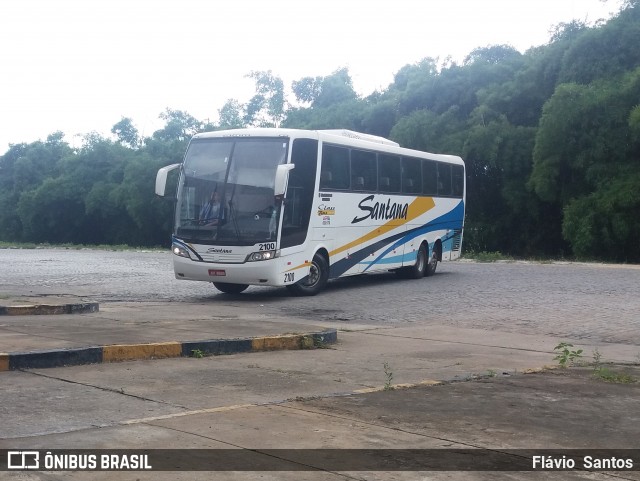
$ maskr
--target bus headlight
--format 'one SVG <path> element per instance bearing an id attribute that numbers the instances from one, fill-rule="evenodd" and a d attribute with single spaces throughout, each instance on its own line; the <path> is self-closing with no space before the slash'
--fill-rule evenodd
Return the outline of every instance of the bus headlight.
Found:
<path id="1" fill-rule="evenodd" d="M 275 250 L 271 250 L 265 251 L 254 252 L 248 255 L 246 261 L 248 262 L 252 262 L 269 260 L 275 258 L 279 256 L 279 252 Z"/>
<path id="2" fill-rule="evenodd" d="M 172 244 L 172 250 L 173 254 L 174 254 L 181 257 L 190 258 L 190 256 L 188 250 L 176 244 Z"/>

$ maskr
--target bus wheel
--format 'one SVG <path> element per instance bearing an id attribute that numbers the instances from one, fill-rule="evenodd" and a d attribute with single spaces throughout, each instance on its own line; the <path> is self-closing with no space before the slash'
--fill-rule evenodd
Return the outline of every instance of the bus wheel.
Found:
<path id="1" fill-rule="evenodd" d="M 425 276 L 429 277 L 435 274 L 438 262 L 439 254 L 439 248 L 437 244 L 434 244 L 429 261 L 426 267 Z"/>
<path id="2" fill-rule="evenodd" d="M 224 293 L 231 294 L 238 294 L 246 290 L 249 286 L 246 284 L 236 284 L 228 283 L 214 282 L 213 285 L 219 290 Z"/>
<path id="3" fill-rule="evenodd" d="M 410 267 L 408 273 L 410 278 L 417 279 L 421 278 L 425 275 L 425 271 L 427 264 L 427 251 L 424 244 L 421 244 L 417 254 L 416 262 L 414 266 Z"/>
<path id="4" fill-rule="evenodd" d="M 320 254 L 315 254 L 310 267 L 309 275 L 297 283 L 285 286 L 291 293 L 297 296 L 312 296 L 318 294 L 325 286 L 328 280 L 329 274 L 329 268 L 327 260 Z"/>

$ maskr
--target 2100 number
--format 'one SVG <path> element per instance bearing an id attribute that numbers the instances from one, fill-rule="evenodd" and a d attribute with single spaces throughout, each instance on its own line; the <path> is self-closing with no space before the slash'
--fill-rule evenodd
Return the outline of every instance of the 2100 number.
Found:
<path id="1" fill-rule="evenodd" d="M 276 244 L 275 242 L 273 243 L 269 243 L 259 244 L 259 251 L 263 251 L 274 250 L 276 249 Z"/>

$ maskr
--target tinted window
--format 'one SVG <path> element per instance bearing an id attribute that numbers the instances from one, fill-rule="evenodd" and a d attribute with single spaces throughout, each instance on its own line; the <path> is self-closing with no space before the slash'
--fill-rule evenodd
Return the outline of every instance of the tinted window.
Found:
<path id="1" fill-rule="evenodd" d="M 356 150 L 351 150 L 351 189 L 357 191 L 375 191 L 377 187 L 376 184 L 377 173 L 376 154 L 372 152 Z"/>
<path id="2" fill-rule="evenodd" d="M 321 177 L 320 175 L 320 188 L 331 189 L 348 189 L 350 184 L 349 167 L 349 150 L 346 148 L 324 144 L 323 147 Z"/>
<path id="3" fill-rule="evenodd" d="M 400 192 L 401 182 L 401 174 L 400 157 L 384 154 L 380 154 L 378 158 L 378 190 L 381 192 Z"/>
<path id="4" fill-rule="evenodd" d="M 451 168 L 451 164 L 439 163 L 437 164 L 438 168 L 438 196 L 452 196 Z"/>
<path id="5" fill-rule="evenodd" d="M 462 198 L 464 190 L 464 167 L 460 165 L 452 165 L 452 180 L 453 196 Z"/>
<path id="6" fill-rule="evenodd" d="M 416 158 L 402 157 L 402 192 L 410 194 L 418 194 L 422 192 L 421 160 Z"/>
<path id="7" fill-rule="evenodd" d="M 430 196 L 435 196 L 438 194 L 437 185 L 437 165 L 435 161 L 424 160 L 422 163 L 423 194 Z"/>

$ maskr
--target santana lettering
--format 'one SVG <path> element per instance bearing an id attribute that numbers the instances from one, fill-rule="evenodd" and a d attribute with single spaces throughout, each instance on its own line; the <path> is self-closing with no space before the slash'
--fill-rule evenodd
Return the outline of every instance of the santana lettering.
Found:
<path id="1" fill-rule="evenodd" d="M 374 200 L 374 195 L 369 195 L 359 202 L 358 207 L 363 211 L 367 213 L 361 217 L 355 216 L 351 223 L 357 223 L 370 218 L 376 220 L 407 219 L 408 208 L 409 204 L 391 203 L 391 199 L 387 199 L 387 203 L 381 202 L 374 202 L 372 206 L 370 202 Z"/>

